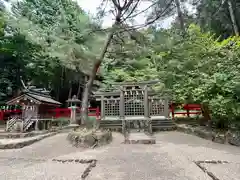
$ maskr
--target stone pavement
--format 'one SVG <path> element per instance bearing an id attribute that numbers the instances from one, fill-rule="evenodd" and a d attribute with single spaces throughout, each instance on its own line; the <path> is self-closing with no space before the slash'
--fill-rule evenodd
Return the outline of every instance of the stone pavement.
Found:
<path id="1" fill-rule="evenodd" d="M 160 180 L 213 180 L 197 166 L 193 161 L 216 160 L 228 161 L 230 163 L 224 164 L 202 164 L 206 169 L 211 172 L 220 180 L 240 180 L 240 174 L 239 168 L 240 158 L 240 149 L 236 147 L 213 143 L 209 141 L 193 136 L 176 132 L 162 132 L 155 135 L 156 139 L 156 144 L 151 145 L 131 144 L 121 144 L 124 140 L 120 134 L 114 133 L 114 140 L 111 144 L 107 146 L 89 150 L 77 149 L 70 146 L 66 140 L 67 134 L 60 134 L 43 140 L 37 143 L 22 149 L 14 150 L 4 150 L 0 151 L 0 164 L 1 172 L 0 174 L 1 180 L 39 180 L 62 180 L 77 180 L 81 179 L 81 174 L 86 170 L 87 165 L 74 162 L 68 162 L 64 163 L 52 161 L 52 158 L 65 160 L 72 159 L 97 159 L 96 167 L 93 168 L 86 179 L 89 180 Z"/>

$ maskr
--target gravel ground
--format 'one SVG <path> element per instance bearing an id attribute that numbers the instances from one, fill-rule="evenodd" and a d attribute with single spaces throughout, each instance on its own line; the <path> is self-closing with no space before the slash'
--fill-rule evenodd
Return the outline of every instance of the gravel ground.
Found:
<path id="1" fill-rule="evenodd" d="M 67 179 L 71 180 L 80 179 L 81 173 L 86 169 L 86 165 L 71 163 L 59 164 L 61 163 L 51 161 L 52 158 L 63 159 L 97 159 L 97 166 L 91 170 L 88 180 L 162 180 L 211 180 L 211 178 L 198 167 L 194 162 L 200 160 L 224 160 L 231 163 L 222 165 L 218 164 L 213 165 L 205 164 L 207 169 L 216 174 L 220 180 L 239 180 L 240 170 L 239 172 L 240 154 L 240 149 L 236 147 L 218 144 L 193 136 L 175 132 L 162 132 L 155 135 L 158 144 L 151 145 L 127 144 L 122 144 L 123 138 L 120 134 L 114 133 L 114 140 L 112 144 L 104 147 L 84 151 L 73 147 L 66 141 L 66 134 L 60 134 L 43 140 L 23 149 L 15 150 L 4 150 L 0 151 L 0 156 L 1 180 L 8 180 L 12 179 L 37 180 L 56 180 Z"/>

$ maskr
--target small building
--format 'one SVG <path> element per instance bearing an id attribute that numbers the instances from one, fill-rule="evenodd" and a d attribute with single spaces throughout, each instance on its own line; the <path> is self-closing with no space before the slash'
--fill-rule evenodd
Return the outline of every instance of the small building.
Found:
<path id="1" fill-rule="evenodd" d="M 48 129 L 49 125 L 52 120 L 52 118 L 47 114 L 48 110 L 54 108 L 58 107 L 62 104 L 61 103 L 51 98 L 50 93 L 50 91 L 48 91 L 44 88 L 37 88 L 34 86 L 30 86 L 26 87 L 23 83 L 24 89 L 20 95 L 6 102 L 7 105 L 20 105 L 22 110 L 22 112 L 21 116 L 11 118 L 7 123 L 7 127 L 6 130 L 9 131 L 14 128 L 14 126 L 17 122 L 21 122 L 22 124 L 22 130 L 20 131 L 27 131 L 33 129 L 38 130 L 41 123 L 41 125 L 42 129 Z"/>

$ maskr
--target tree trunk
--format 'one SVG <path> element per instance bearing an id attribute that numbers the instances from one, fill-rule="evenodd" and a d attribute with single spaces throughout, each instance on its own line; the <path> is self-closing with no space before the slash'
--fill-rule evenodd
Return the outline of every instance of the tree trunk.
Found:
<path id="1" fill-rule="evenodd" d="M 96 61 L 91 72 L 89 79 L 85 86 L 84 92 L 82 98 L 81 115 L 81 124 L 84 124 L 88 118 L 88 105 L 89 95 L 91 91 L 93 83 L 95 79 L 97 71 L 102 62 L 107 51 L 109 45 L 112 39 L 114 32 L 114 28 L 117 23 L 117 21 L 116 21 L 112 28 L 112 30 L 110 31 L 106 41 L 104 45 L 101 53 L 99 58 Z"/>
<path id="2" fill-rule="evenodd" d="M 202 122 L 199 123 L 202 125 L 206 125 L 211 126 L 210 123 L 211 125 L 211 120 L 210 111 L 208 105 L 204 104 L 201 104 L 201 109 L 203 117 L 204 118 Z"/>
<path id="3" fill-rule="evenodd" d="M 185 34 L 184 20 L 181 8 L 180 4 L 180 0 L 175 0 L 175 5 L 176 3 L 178 17 L 180 25 L 180 27 L 182 31 L 183 34 Z"/>
<path id="4" fill-rule="evenodd" d="M 72 91 L 72 82 L 70 81 L 69 83 L 70 85 L 68 97 L 68 99 L 71 99 Z M 70 104 L 68 101 L 68 108 Z"/>
<path id="5" fill-rule="evenodd" d="M 81 98 L 78 96 L 80 96 L 81 86 L 81 79 L 79 79 L 78 85 L 77 96 L 76 94 L 77 98 Z"/>
<path id="6" fill-rule="evenodd" d="M 233 6 L 231 0 L 228 0 L 228 7 L 232 23 L 232 24 L 234 31 L 235 35 L 238 36 L 239 36 L 239 31 L 238 26 L 236 20 L 235 14 L 234 13 Z"/>

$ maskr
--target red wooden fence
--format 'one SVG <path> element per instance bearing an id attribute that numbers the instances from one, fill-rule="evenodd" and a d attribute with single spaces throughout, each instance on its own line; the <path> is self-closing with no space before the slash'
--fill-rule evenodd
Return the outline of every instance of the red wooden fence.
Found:
<path id="1" fill-rule="evenodd" d="M 198 115 L 202 114 L 201 107 L 201 105 L 199 104 L 187 104 L 183 105 L 183 112 L 175 112 L 175 108 L 173 104 L 171 105 L 170 106 L 170 113 L 172 114 L 172 118 L 176 117 L 175 116 L 175 115 L 179 115 L 179 114 L 183 115 L 187 115 L 187 117 L 190 117 L 191 114 L 200 114 Z"/>
<path id="2" fill-rule="evenodd" d="M 46 114 L 55 118 L 64 117 L 70 117 L 71 114 L 71 110 L 68 108 L 57 108 L 55 109 L 47 110 Z M 16 109 L 18 110 L 4 110 L 0 111 L 0 120 L 3 120 L 10 116 L 16 115 L 20 115 L 22 112 L 23 111 Z M 95 108 L 88 108 L 88 116 L 94 116 L 98 119 L 100 119 L 100 112 L 99 107 Z M 81 109 L 79 108 L 78 109 L 77 107 L 76 112 L 78 115 L 81 111 Z"/>
<path id="3" fill-rule="evenodd" d="M 183 106 L 183 110 L 185 110 L 185 112 L 175 112 L 175 108 L 173 104 L 169 106 L 170 110 L 169 113 L 172 113 L 172 118 L 176 117 L 174 116 L 179 114 L 183 115 L 187 115 L 188 117 L 192 114 L 202 114 L 201 109 L 201 105 L 199 104 L 186 104 Z M 47 114 L 52 116 L 53 117 L 57 118 L 62 117 L 70 117 L 71 111 L 69 108 L 57 108 L 55 109 L 47 110 Z M 18 110 L 4 110 L 0 111 L 0 120 L 2 120 L 5 118 L 3 117 L 9 116 L 21 114 L 21 110 L 17 109 Z M 94 116 L 98 119 L 100 119 L 100 111 L 99 107 L 95 108 L 89 108 L 88 111 L 88 116 Z M 81 111 L 81 109 L 77 107 L 76 112 L 78 115 Z M 193 109 L 194 111 L 194 112 L 192 111 Z"/>
<path id="4" fill-rule="evenodd" d="M 67 108 L 57 108 L 55 109 L 49 110 L 48 113 L 54 115 L 52 116 L 56 118 L 63 117 L 70 117 L 71 113 L 71 109 Z M 88 116 L 95 116 L 98 120 L 100 117 L 100 112 L 99 107 L 95 108 L 88 108 Z M 77 114 L 80 114 L 81 110 L 81 108 L 77 108 L 76 111 Z"/>

